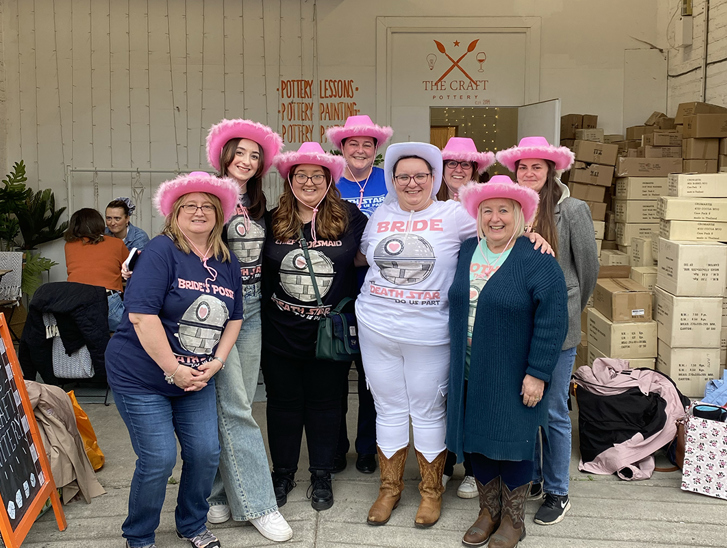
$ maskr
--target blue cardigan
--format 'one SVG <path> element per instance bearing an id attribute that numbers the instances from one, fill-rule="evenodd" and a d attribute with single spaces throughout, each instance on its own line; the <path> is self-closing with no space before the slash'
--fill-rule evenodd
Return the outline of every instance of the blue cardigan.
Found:
<path id="1" fill-rule="evenodd" d="M 449 291 L 450 311 L 451 361 L 449 391 L 447 407 L 447 448 L 457 454 L 457 461 L 463 461 L 463 452 L 483 454 L 493 460 L 533 460 L 538 427 L 547 428 L 546 398 L 533 408 L 523 405 L 521 392 L 523 377 L 528 374 L 549 383 L 568 330 L 567 292 L 563 274 L 554 257 L 535 251 L 527 238 L 521 236 L 515 243 L 509 256 L 485 285 L 479 296 L 472 340 L 471 359 L 465 406 L 464 377 L 469 299 L 469 274 L 471 259 L 477 244 L 476 237 L 463 242 L 454 281 Z"/>

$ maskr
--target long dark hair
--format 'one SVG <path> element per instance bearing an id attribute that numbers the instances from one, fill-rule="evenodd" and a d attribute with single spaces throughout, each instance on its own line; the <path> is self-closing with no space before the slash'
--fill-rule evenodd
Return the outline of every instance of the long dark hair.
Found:
<path id="1" fill-rule="evenodd" d="M 555 162 L 545 159 L 548 169 L 545 182 L 539 193 L 540 201 L 533 227 L 534 231 L 541 235 L 551 246 L 557 257 L 558 251 L 558 238 L 557 229 L 555 221 L 555 208 L 562 195 L 562 191 L 556 180 L 556 175 Z M 520 161 L 515 161 L 515 173 L 517 174 Z"/>
<path id="2" fill-rule="evenodd" d="M 265 160 L 263 147 L 258 144 L 259 152 L 259 163 L 257 171 L 247 183 L 247 195 L 250 202 L 248 209 L 249 214 L 252 219 L 257 221 L 263 216 L 266 210 L 266 199 L 262 187 L 262 175 Z M 234 159 L 241 138 L 232 138 L 224 146 L 220 155 L 220 171 L 217 176 L 228 176 L 227 168 Z"/>
<path id="3" fill-rule="evenodd" d="M 64 234 L 64 238 L 66 242 L 82 241 L 87 240 L 87 243 L 96 244 L 104 240 L 103 234 L 106 227 L 104 220 L 100 213 L 94 209 L 90 208 L 82 208 L 74 213 L 71 217 L 68 228 Z"/>
<path id="4" fill-rule="evenodd" d="M 449 200 L 449 187 L 445 180 L 444 174 L 448 160 L 444 160 L 442 170 L 442 183 L 438 192 L 436 196 L 437 200 L 441 201 L 445 201 Z M 477 162 L 471 161 L 473 171 L 472 173 L 471 180 L 478 180 L 478 166 Z M 465 184 L 468 182 L 470 181 L 466 181 Z"/>

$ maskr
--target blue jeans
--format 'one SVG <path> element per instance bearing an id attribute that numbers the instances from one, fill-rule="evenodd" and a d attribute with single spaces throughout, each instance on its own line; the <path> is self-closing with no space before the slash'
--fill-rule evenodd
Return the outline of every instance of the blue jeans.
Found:
<path id="1" fill-rule="evenodd" d="M 121 293 L 114 293 L 107 296 L 108 309 L 109 309 L 108 315 L 109 331 L 114 332 L 116 331 L 122 319 L 125 309 L 123 301 L 121 297 Z"/>
<path id="2" fill-rule="evenodd" d="M 122 526 L 123 534 L 132 548 L 154 543 L 169 478 L 176 463 L 178 438 L 180 444 L 183 464 L 179 486 L 175 514 L 176 530 L 185 537 L 190 538 L 204 531 L 208 507 L 207 501 L 219 458 L 214 381 L 203 389 L 177 397 L 171 397 L 155 394 L 113 394 L 119 412 L 127 427 L 137 459 L 129 496 L 128 515 Z"/>
<path id="3" fill-rule="evenodd" d="M 557 364 L 553 372 L 549 389 L 542 403 L 548 404 L 548 434 L 543 436 L 542 451 L 543 463 L 541 471 L 540 462 L 540 442 L 536 447 L 534 482 L 543 481 L 543 492 L 562 496 L 567 495 L 569 488 L 569 473 L 571 453 L 571 422 L 568 409 L 569 385 L 576 353 L 576 347 L 561 351 Z"/>
<path id="4" fill-rule="evenodd" d="M 253 286 L 243 286 L 244 316 L 241 330 L 236 343 L 228 357 L 225 368 L 216 374 L 218 424 L 221 449 L 220 467 L 215 477 L 209 501 L 210 505 L 228 504 L 234 521 L 247 521 L 278 510 L 262 434 L 252 414 L 252 405 L 257 385 L 260 367 L 261 341 L 260 292 Z"/>

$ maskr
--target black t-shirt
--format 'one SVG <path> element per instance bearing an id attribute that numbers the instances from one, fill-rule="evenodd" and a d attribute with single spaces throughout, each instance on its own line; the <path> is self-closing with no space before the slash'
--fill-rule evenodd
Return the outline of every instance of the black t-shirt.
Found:
<path id="1" fill-rule="evenodd" d="M 225 226 L 223 232 L 223 240 L 238 259 L 241 267 L 242 285 L 259 284 L 261 277 L 262 249 L 264 244 L 266 231 L 266 221 L 264 216 L 257 220 L 247 217 L 243 213 L 250 205 L 249 197 L 245 194 L 240 196 L 235 214 Z"/>
<path id="2" fill-rule="evenodd" d="M 272 234 L 272 229 L 268 230 L 263 255 L 263 268 L 265 275 L 262 279 L 263 302 L 262 315 L 262 329 L 263 347 L 277 354 L 292 357 L 313 357 L 315 350 L 318 322 L 345 297 L 355 297 L 357 290 L 356 270 L 353 263 L 368 218 L 353 204 L 343 201 L 349 215 L 348 227 L 342 237 L 336 240 L 318 239 L 314 244 L 311 234 L 311 224 L 307 223 L 303 228 L 304 236 L 308 243 L 310 259 L 314 269 L 323 307 L 318 306 L 304 253 L 298 238 L 278 242 Z M 267 227 L 271 227 L 274 210 L 266 214 Z"/>

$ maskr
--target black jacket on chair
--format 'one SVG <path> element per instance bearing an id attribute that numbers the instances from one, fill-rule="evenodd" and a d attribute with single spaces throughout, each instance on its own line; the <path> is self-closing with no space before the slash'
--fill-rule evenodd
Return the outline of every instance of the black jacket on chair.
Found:
<path id="1" fill-rule="evenodd" d="M 43 313 L 52 313 L 56 319 L 60 336 L 66 351 L 69 355 L 86 345 L 90 353 L 95 372 L 94 379 L 106 380 L 104 354 L 110 338 L 108 324 L 108 307 L 105 287 L 69 282 L 56 282 L 42 285 L 35 293 L 30 304 L 26 324 L 21 337 L 19 352 L 19 358 L 25 379 L 35 380 L 38 372 L 47 384 L 61 385 L 61 381 L 53 374 L 52 339 L 46 339 L 46 332 L 43 320 Z"/>

